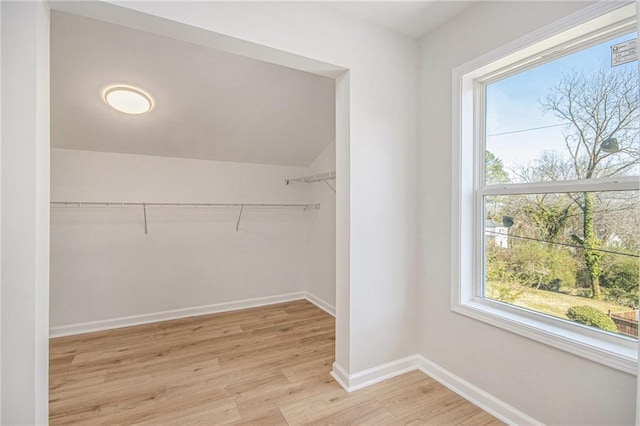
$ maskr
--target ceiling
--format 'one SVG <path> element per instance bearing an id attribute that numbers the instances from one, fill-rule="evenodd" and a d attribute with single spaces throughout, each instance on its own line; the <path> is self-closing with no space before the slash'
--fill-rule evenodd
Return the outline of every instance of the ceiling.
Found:
<path id="1" fill-rule="evenodd" d="M 59 148 L 293 166 L 308 166 L 335 138 L 335 87 L 332 79 L 170 38 L 54 10 L 51 21 L 51 145 Z M 414 38 L 420 38 L 475 3 L 471 1 L 368 2 L 328 2 L 323 4 L 345 13 Z M 148 114 L 128 115 L 112 110 L 103 100 L 102 93 L 108 87 L 116 84 L 136 86 L 148 92 L 154 100 L 154 107 Z"/>
<path id="2" fill-rule="evenodd" d="M 51 147 L 111 152 L 307 167 L 335 138 L 335 87 L 332 79 L 120 26 L 60 12 L 52 12 L 51 32 Z M 147 91 L 154 98 L 154 107 L 148 114 L 126 115 L 111 108 L 103 101 L 102 91 L 112 84 L 132 85 Z"/>
<path id="3" fill-rule="evenodd" d="M 359 1 L 331 2 L 325 3 L 332 7 L 357 18 L 386 28 L 411 38 L 418 39 L 423 37 L 458 14 L 476 4 L 478 0 L 472 1 L 444 0 L 432 0 L 430 1 Z"/>

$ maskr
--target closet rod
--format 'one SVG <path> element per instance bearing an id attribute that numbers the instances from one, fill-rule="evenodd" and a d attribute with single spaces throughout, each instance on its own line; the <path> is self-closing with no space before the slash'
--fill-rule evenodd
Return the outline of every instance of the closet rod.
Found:
<path id="1" fill-rule="evenodd" d="M 285 184 L 287 185 L 298 182 L 303 183 L 310 183 L 319 182 L 336 179 L 336 171 L 330 171 L 313 175 L 290 179 L 285 179 Z"/>
<path id="2" fill-rule="evenodd" d="M 148 235 L 147 208 L 152 207 L 190 207 L 194 208 L 205 207 L 240 207 L 238 218 L 236 224 L 236 231 L 238 231 L 242 215 L 245 208 L 263 208 L 267 209 L 272 208 L 280 209 L 285 208 L 296 208 L 306 210 L 320 208 L 320 204 L 295 204 L 275 203 L 271 204 L 263 203 L 172 203 L 123 202 L 90 202 L 54 201 L 50 203 L 52 208 L 84 208 L 91 207 L 95 208 L 106 207 L 110 208 L 119 207 L 141 207 L 143 212 L 144 226 L 144 232 Z"/>

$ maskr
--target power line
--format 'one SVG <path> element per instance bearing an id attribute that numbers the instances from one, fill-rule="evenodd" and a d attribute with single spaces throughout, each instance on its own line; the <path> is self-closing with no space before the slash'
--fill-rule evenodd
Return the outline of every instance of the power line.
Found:
<path id="1" fill-rule="evenodd" d="M 584 247 L 565 243 L 554 242 L 535 238 L 502 233 L 494 231 L 485 230 L 485 233 L 489 233 L 489 234 L 506 236 L 510 238 L 514 238 L 535 241 L 562 246 L 574 248 L 579 249 L 585 249 Z M 627 253 L 612 251 L 603 249 L 591 248 L 590 250 L 606 253 L 619 255 L 637 258 L 640 258 L 640 255 L 631 254 Z"/>
<path id="2" fill-rule="evenodd" d="M 518 133 L 530 131 L 543 129 L 555 127 L 565 126 L 568 124 L 564 123 L 566 124 L 560 124 L 550 125 L 544 126 L 517 130 L 498 133 L 487 135 L 487 137 L 497 136 L 502 135 Z"/>

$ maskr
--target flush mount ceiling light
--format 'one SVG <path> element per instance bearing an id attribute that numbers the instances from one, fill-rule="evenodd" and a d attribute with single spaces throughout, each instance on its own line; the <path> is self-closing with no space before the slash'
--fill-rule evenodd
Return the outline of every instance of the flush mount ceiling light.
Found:
<path id="1" fill-rule="evenodd" d="M 134 87 L 121 85 L 119 86 L 113 86 L 104 91 L 104 99 L 107 104 L 118 111 L 128 114 L 141 114 L 147 112 L 152 108 L 153 104 L 150 96 L 140 89 Z"/>

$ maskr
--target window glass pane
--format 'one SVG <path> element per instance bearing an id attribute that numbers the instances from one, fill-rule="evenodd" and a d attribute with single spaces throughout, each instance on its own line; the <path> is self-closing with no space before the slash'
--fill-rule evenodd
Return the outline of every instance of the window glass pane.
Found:
<path id="1" fill-rule="evenodd" d="M 484 227 L 485 278 L 483 291 L 485 297 L 557 317 L 582 323 L 616 333 L 628 334 L 637 338 L 638 289 L 640 278 L 639 260 L 640 248 L 640 191 L 601 192 L 485 196 L 484 201 L 485 220 Z"/>
<path id="2" fill-rule="evenodd" d="M 596 178 L 639 174 L 638 160 L 640 149 L 638 138 L 638 74 L 637 61 L 611 66 L 611 46 L 637 38 L 637 33 L 631 33 L 563 57 L 487 85 L 486 90 L 486 184 L 513 182 L 517 183 Z"/>

